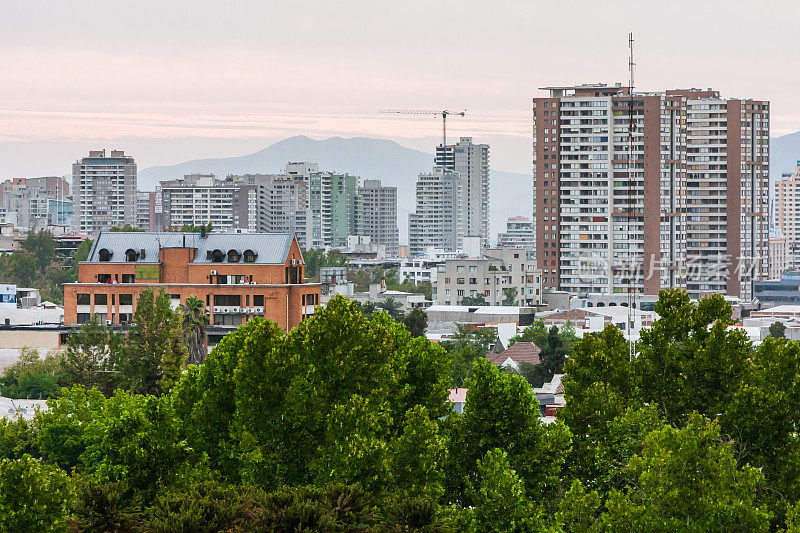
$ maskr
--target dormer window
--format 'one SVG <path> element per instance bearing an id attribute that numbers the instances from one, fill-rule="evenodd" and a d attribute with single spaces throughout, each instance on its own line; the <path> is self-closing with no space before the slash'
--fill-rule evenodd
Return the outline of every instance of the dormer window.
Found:
<path id="1" fill-rule="evenodd" d="M 243 261 L 246 263 L 255 263 L 256 258 L 258 254 L 256 253 L 252 250 L 249 249 L 244 251 L 243 257 Z"/>
<path id="2" fill-rule="evenodd" d="M 241 254 L 237 251 L 239 250 L 231 249 L 233 250 L 229 250 L 227 254 L 227 258 L 229 263 L 236 263 L 240 262 L 241 258 Z"/>
<path id="3" fill-rule="evenodd" d="M 99 254 L 99 260 L 102 262 L 109 262 L 113 253 L 111 252 L 107 249 L 104 248 L 99 251 L 98 256 Z"/>
<path id="4" fill-rule="evenodd" d="M 138 261 L 139 253 L 132 249 L 128 249 L 125 253 L 126 261 L 129 262 L 134 262 Z"/>
<path id="5" fill-rule="evenodd" d="M 216 263 L 220 263 L 224 261 L 225 255 L 221 250 L 217 249 L 216 249 L 211 252 L 211 258 L 212 262 Z"/>

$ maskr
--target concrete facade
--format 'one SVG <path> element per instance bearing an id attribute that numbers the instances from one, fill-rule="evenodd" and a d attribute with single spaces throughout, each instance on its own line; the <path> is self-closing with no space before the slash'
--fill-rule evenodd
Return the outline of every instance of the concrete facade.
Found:
<path id="1" fill-rule="evenodd" d="M 79 232 L 93 235 L 99 232 L 108 230 L 112 227 L 135 226 L 137 206 L 137 167 L 133 157 L 125 155 L 124 151 L 112 150 L 108 156 L 105 150 L 89 151 L 89 156 L 75 162 L 72 168 L 72 178 L 74 202 L 74 226 Z"/>
<path id="2" fill-rule="evenodd" d="M 449 252 L 456 252 L 459 244 L 459 210 L 461 191 L 461 180 L 458 174 L 441 167 L 435 167 L 432 172 L 420 174 L 416 183 L 416 211 L 409 214 L 409 255 L 419 255 L 430 249 L 437 249 Z"/>

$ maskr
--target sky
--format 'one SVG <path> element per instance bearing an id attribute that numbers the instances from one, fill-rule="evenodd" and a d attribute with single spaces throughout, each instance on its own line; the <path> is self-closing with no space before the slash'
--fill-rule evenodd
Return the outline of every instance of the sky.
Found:
<path id="1" fill-rule="evenodd" d="M 381 109 L 466 110 L 467 116 L 449 119 L 448 137 L 469 136 L 490 144 L 493 168 L 529 174 L 531 165 L 531 100 L 546 85 L 627 81 L 627 33 L 634 32 L 637 88 L 646 91 L 680 87 L 718 88 L 724 96 L 771 100 L 773 137 L 800 130 L 800 71 L 796 64 L 800 47 L 795 25 L 800 18 L 800 1 L 672 0 L 668 2 L 604 0 L 516 1 L 439 0 L 388 2 L 352 0 L 275 2 L 270 0 L 190 1 L 2 0 L 0 33 L 0 178 L 69 173 L 71 163 L 91 148 L 119 148 L 133 155 L 141 168 L 196 158 L 238 155 L 254 152 L 286 137 L 301 134 L 316 138 L 361 136 L 392 139 L 405 146 L 430 151 L 440 141 L 441 121 L 435 117 L 380 114 Z"/>

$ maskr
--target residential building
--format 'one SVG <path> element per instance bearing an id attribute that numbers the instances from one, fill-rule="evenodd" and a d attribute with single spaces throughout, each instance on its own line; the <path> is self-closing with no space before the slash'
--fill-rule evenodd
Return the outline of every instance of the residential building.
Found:
<path id="1" fill-rule="evenodd" d="M 488 237 L 489 189 L 489 146 L 485 144 L 473 144 L 471 137 L 461 137 L 457 144 L 449 145 L 440 145 L 436 148 L 435 165 L 458 174 L 460 178 L 458 209 L 458 248 L 463 238 L 469 236 L 480 237 L 482 246 L 486 246 Z"/>
<path id="2" fill-rule="evenodd" d="M 487 360 L 496 366 L 505 367 L 518 371 L 520 370 L 520 363 L 526 363 L 532 365 L 536 365 L 540 364 L 540 357 L 541 350 L 537 345 L 532 342 L 522 342 L 515 343 L 500 353 L 486 355 Z"/>
<path id="3" fill-rule="evenodd" d="M 330 183 L 330 236 L 324 245 L 335 247 L 347 246 L 347 238 L 351 235 L 358 235 L 358 200 L 357 196 L 358 190 L 358 177 L 347 174 L 338 174 L 332 173 L 320 181 Z"/>
<path id="4" fill-rule="evenodd" d="M 0 216 L 16 226 L 31 229 L 43 229 L 49 226 L 71 226 L 73 222 L 73 203 L 70 194 L 70 183 L 60 177 L 37 177 L 35 178 L 14 178 L 0 183 Z"/>
<path id="5" fill-rule="evenodd" d="M 800 268 L 800 161 L 798 161 L 793 173 L 783 175 L 783 177 L 775 182 L 775 197 L 773 201 L 773 209 L 775 226 L 779 229 L 783 237 L 787 239 L 789 260 L 792 265 L 788 268 L 796 269 Z"/>
<path id="6" fill-rule="evenodd" d="M 77 283 L 65 284 L 64 317 L 66 325 L 85 323 L 93 313 L 109 324 L 124 324 L 131 321 L 139 294 L 145 289 L 156 291 L 163 289 L 171 295 L 173 306 L 177 306 L 191 296 L 201 299 L 210 313 L 211 325 L 236 327 L 256 316 L 262 316 L 275 322 L 285 331 L 297 326 L 303 318 L 311 314 L 320 297 L 320 284 L 304 284 L 304 260 L 299 246 L 293 235 L 259 233 L 101 232 L 94 242 L 88 260 L 79 264 Z"/>
<path id="7" fill-rule="evenodd" d="M 661 93 L 631 93 L 627 87 L 596 84 L 564 87 L 547 87 L 548 97 L 534 98 L 534 217 L 538 266 L 543 270 L 544 288 L 579 293 L 622 293 L 657 294 L 661 288 L 686 288 L 693 297 L 715 292 L 752 298 L 752 281 L 767 276 L 766 248 L 768 193 L 768 102 L 721 99 L 718 90 L 671 90 Z"/>
<path id="8" fill-rule="evenodd" d="M 287 174 L 250 174 L 228 177 L 235 185 L 256 188 L 257 196 L 255 205 L 250 204 L 251 199 L 248 192 L 248 203 L 247 212 L 256 211 L 256 230 L 260 232 L 279 233 L 290 233 L 295 234 L 302 249 L 306 249 L 310 243 L 309 239 L 312 229 L 313 220 L 308 205 L 308 183 L 303 178 L 287 172 Z M 239 208 L 240 214 L 245 209 L 242 203 Z M 244 201 L 244 193 L 238 196 Z M 239 222 L 244 218 L 239 214 Z"/>
<path id="9" fill-rule="evenodd" d="M 506 224 L 506 232 L 497 234 L 497 247 L 502 248 L 528 248 L 535 249 L 536 241 L 536 237 L 533 222 L 527 217 L 508 217 Z"/>
<path id="10" fill-rule="evenodd" d="M 489 324 L 504 324 L 513 323 L 521 327 L 530 326 L 535 320 L 536 308 L 512 306 L 479 306 L 445 305 L 436 303 L 426 309 L 429 325 L 433 324 L 452 323 L 484 325 Z"/>
<path id="11" fill-rule="evenodd" d="M 416 211 L 409 214 L 409 251 L 412 256 L 421 254 L 430 249 L 438 249 L 449 252 L 455 252 L 459 246 L 459 205 L 461 193 L 461 180 L 458 174 L 440 166 L 434 168 L 431 173 L 423 173 L 419 175 L 416 185 Z"/>
<path id="12" fill-rule="evenodd" d="M 399 250 L 399 234 L 397 222 L 397 187 L 382 186 L 381 180 L 366 179 L 358 189 L 358 234 L 369 236 L 372 242 L 380 245 L 384 245 L 389 255 L 397 258 Z"/>
<path id="13" fill-rule="evenodd" d="M 769 244 L 769 280 L 779 279 L 783 272 L 794 268 L 792 261 L 790 261 L 790 249 L 789 240 L 784 236 L 780 234 L 780 230 L 778 230 L 776 235 L 770 235 Z"/>
<path id="14" fill-rule="evenodd" d="M 256 186 L 236 183 L 233 178 L 219 179 L 212 174 L 195 174 L 186 175 L 180 179 L 159 182 L 162 197 L 163 223 L 165 228 L 180 228 L 186 225 L 198 226 L 211 224 L 215 230 L 225 230 L 235 228 L 241 228 L 251 231 L 258 231 L 258 192 Z"/>
<path id="15" fill-rule="evenodd" d="M 443 272 L 440 268 L 434 286 L 433 296 L 438 305 L 460 305 L 464 297 L 479 298 L 483 296 L 488 306 L 506 305 L 515 306 L 537 306 L 541 304 L 542 298 L 541 273 L 536 266 L 534 250 L 526 249 L 492 249 L 486 248 L 482 257 L 453 259 L 445 262 Z"/>
<path id="16" fill-rule="evenodd" d="M 89 151 L 89 156 L 76 161 L 73 165 L 72 179 L 74 202 L 74 225 L 79 232 L 91 234 L 117 227 L 132 226 L 136 224 L 137 197 L 137 168 L 133 157 L 125 155 L 124 151 L 112 150 L 108 156 L 105 150 Z"/>
<path id="17" fill-rule="evenodd" d="M 137 191 L 137 204 L 136 227 L 145 231 L 161 231 L 165 229 L 163 213 L 163 199 L 160 187 L 155 191 Z"/>

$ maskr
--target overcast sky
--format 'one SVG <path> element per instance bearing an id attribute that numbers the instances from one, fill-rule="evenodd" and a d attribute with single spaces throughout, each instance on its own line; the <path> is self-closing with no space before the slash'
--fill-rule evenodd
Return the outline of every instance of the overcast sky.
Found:
<path id="1" fill-rule="evenodd" d="M 642 90 L 684 87 L 718 87 L 725 96 L 767 99 L 772 102 L 772 132 L 775 136 L 800 130 L 799 1 L 597 1 L 375 1 L 165 1 L 3 0 L 0 34 L 0 177 L 69 172 L 69 164 L 90 147 L 123 148 L 132 153 L 141 167 L 179 162 L 189 158 L 246 154 L 290 135 L 383 137 L 430 152 L 440 135 L 440 121 L 429 117 L 411 118 L 377 114 L 381 108 L 467 109 L 467 117 L 450 120 L 450 136 L 470 135 L 492 145 L 492 166 L 500 170 L 530 172 L 530 100 L 544 85 L 627 80 L 627 33 L 633 30 L 636 41 L 637 87 Z"/>

